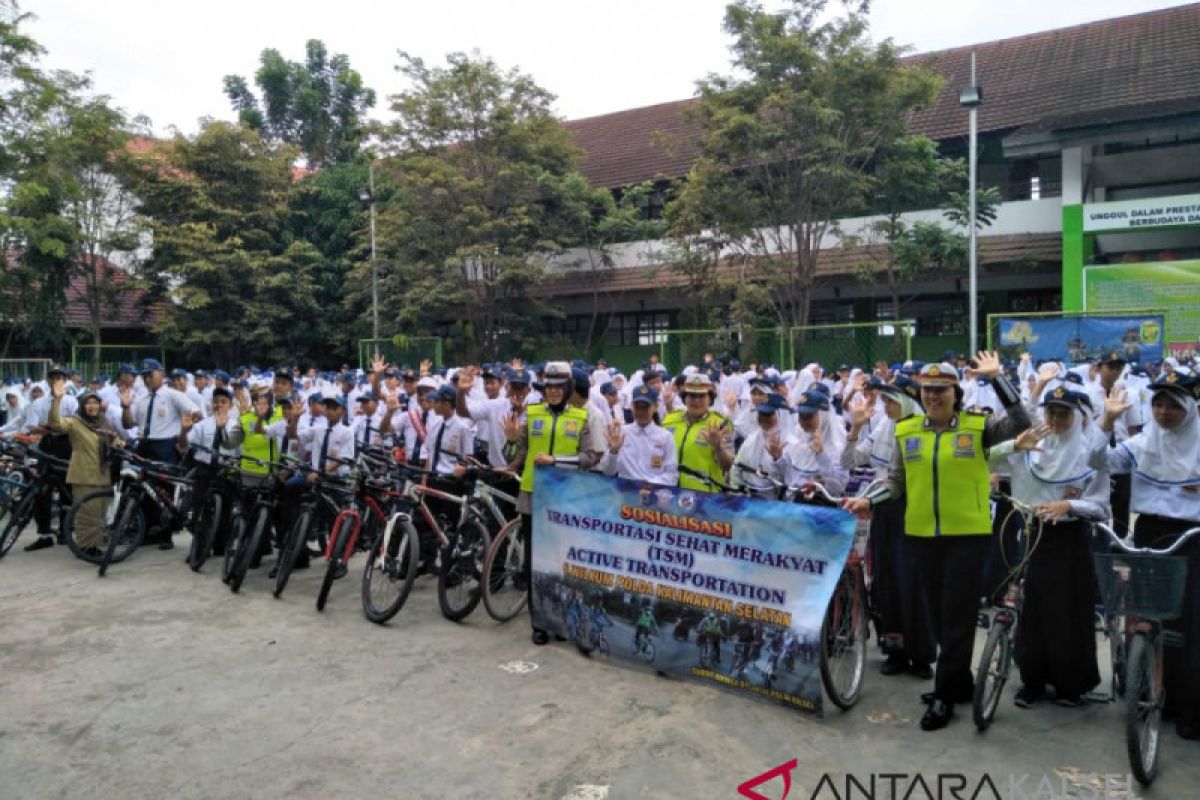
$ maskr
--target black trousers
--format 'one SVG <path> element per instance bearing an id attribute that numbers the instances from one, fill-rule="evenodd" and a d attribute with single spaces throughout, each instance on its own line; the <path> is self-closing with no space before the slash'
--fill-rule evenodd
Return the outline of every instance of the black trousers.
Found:
<path id="1" fill-rule="evenodd" d="M 971 669 L 980 592 L 980 574 L 990 546 L 990 534 L 946 535 L 935 537 L 908 537 L 909 552 L 913 555 L 918 581 L 925 596 L 938 653 L 934 691 L 936 697 L 949 704 L 971 701 L 974 682 Z"/>
<path id="2" fill-rule="evenodd" d="M 1115 474 L 1110 477 L 1110 502 L 1113 518 L 1113 529 L 1122 538 L 1126 537 L 1130 528 L 1131 474 Z M 1098 543 L 1106 540 L 1098 538 Z"/>
<path id="3" fill-rule="evenodd" d="M 142 457 L 169 464 L 175 464 L 179 462 L 179 454 L 176 447 L 177 439 L 139 439 L 134 452 Z M 174 531 L 162 529 L 161 513 L 156 503 L 148 498 L 142 502 L 142 508 L 146 523 L 147 533 L 157 528 L 157 537 L 163 540 L 169 540 Z"/>
<path id="4" fill-rule="evenodd" d="M 1175 718 L 1178 724 L 1200 730 L 1200 543 L 1193 539 L 1173 556 L 1188 559 L 1188 573 L 1181 618 L 1163 623 L 1164 628 L 1181 632 L 1184 638 L 1184 648 L 1164 647 L 1164 680 L 1166 692 L 1164 714 Z M 1137 545 L 1163 549 L 1171 544 L 1178 534 L 1200 524 L 1200 521 L 1179 519 L 1147 514 L 1140 514 L 1134 527 L 1134 540 Z"/>
<path id="5" fill-rule="evenodd" d="M 72 503 L 70 491 L 65 482 L 66 472 L 56 467 L 46 466 L 47 484 L 39 494 L 34 505 L 34 518 L 38 534 L 43 536 L 52 534 L 53 498 L 56 490 L 59 496 L 59 513 L 58 517 L 60 536 L 62 535 L 62 523 Z M 70 461 L 72 452 L 69 438 L 66 434 L 50 434 L 42 437 L 38 445 L 39 449 L 51 456 Z"/>
<path id="6" fill-rule="evenodd" d="M 872 567 L 872 602 L 880 616 L 879 623 L 880 631 L 885 638 L 884 649 L 890 657 L 906 659 L 915 665 L 930 665 L 937 656 L 924 594 L 920 591 L 910 553 L 909 538 L 904 534 L 905 504 L 903 499 L 882 501 L 873 508 L 870 532 Z"/>

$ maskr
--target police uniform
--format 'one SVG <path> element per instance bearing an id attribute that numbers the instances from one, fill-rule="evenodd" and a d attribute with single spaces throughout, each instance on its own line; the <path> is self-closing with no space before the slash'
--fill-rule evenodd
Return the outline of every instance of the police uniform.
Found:
<path id="1" fill-rule="evenodd" d="M 686 408 L 668 413 L 662 422 L 662 427 L 671 433 L 675 443 L 677 460 L 680 466 L 706 475 L 715 482 L 726 483 L 725 470 L 705 435 L 708 429 L 715 426 L 721 431 L 721 438 L 726 451 L 732 451 L 734 433 L 732 424 L 728 418 L 710 409 L 697 420 L 689 420 Z M 679 487 L 702 492 L 716 492 L 717 488 L 680 469 Z M 684 392 L 713 391 L 711 383 L 707 376 L 698 375 L 690 377 L 684 386 Z"/>

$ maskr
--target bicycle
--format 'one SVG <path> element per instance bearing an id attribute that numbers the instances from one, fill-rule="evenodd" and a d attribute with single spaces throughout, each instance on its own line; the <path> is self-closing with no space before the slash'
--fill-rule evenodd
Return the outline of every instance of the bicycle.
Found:
<path id="1" fill-rule="evenodd" d="M 191 506 L 191 494 L 194 481 L 185 475 L 180 467 L 144 458 L 126 450 L 116 450 L 112 457 L 121 461 L 118 480 L 113 486 L 84 495 L 73 504 L 65 519 L 66 542 L 74 555 L 86 562 L 98 565 L 101 578 L 105 575 L 109 566 L 127 559 L 140 545 L 145 533 L 146 525 L 142 504 L 147 499 L 159 507 L 163 526 L 182 525 Z"/>
<path id="2" fill-rule="evenodd" d="M 26 448 L 15 444 L 10 446 L 12 457 L 8 473 L 3 479 L 6 500 L 0 507 L 0 519 L 4 524 L 0 536 L 0 559 L 9 552 L 33 518 L 38 500 L 58 488 L 62 502 L 69 502 L 70 494 L 63 479 L 69 465 L 68 461 L 50 455 L 34 446 Z"/>
<path id="3" fill-rule="evenodd" d="M 1093 530 L 1104 533 L 1113 551 L 1092 553 L 1105 610 L 1123 620 L 1122 628 L 1128 642 L 1124 687 L 1126 748 L 1133 774 L 1143 786 L 1150 786 L 1157 774 L 1160 739 L 1160 727 L 1165 694 L 1163 682 L 1163 646 L 1181 646 L 1183 638 L 1177 632 L 1165 630 L 1162 622 L 1181 617 L 1187 578 L 1188 559 L 1171 557 L 1200 532 L 1200 527 L 1191 528 L 1179 535 L 1170 547 L 1158 549 L 1127 544 L 1108 525 L 1096 523 Z"/>
<path id="4" fill-rule="evenodd" d="M 825 611 L 820 632 L 820 672 L 825 692 L 837 707 L 847 711 L 857 703 L 863 686 L 869 637 L 869 621 L 872 616 L 867 579 L 869 521 L 858 519 L 854 541 Z M 737 467 L 773 484 L 778 492 L 791 494 L 795 503 L 817 503 L 837 508 L 845 498 L 834 497 L 818 482 L 796 487 L 788 487 L 765 472 L 737 464 Z M 871 482 L 859 486 L 857 497 L 866 496 L 879 482 Z"/>
<path id="5" fill-rule="evenodd" d="M 720 669 L 720 659 L 718 654 L 719 638 L 718 634 L 701 631 L 699 634 L 698 646 L 699 666 L 705 669 Z"/>
<path id="6" fill-rule="evenodd" d="M 368 550 L 372 550 L 379 526 L 388 516 L 371 491 L 385 492 L 391 483 L 385 479 L 382 483 L 371 474 L 372 470 L 379 471 L 388 464 L 372 457 L 365 449 L 356 460 L 340 460 L 355 467 L 357 471 L 351 474 L 356 483 L 356 491 L 350 496 L 349 501 L 337 514 L 332 524 L 330 537 L 324 554 L 327 561 L 327 567 L 317 598 L 316 607 L 319 612 L 324 610 L 333 581 L 347 574 L 347 566 L 356 549 L 361 534 Z"/>
<path id="7" fill-rule="evenodd" d="M 279 499 L 279 485 L 272 474 L 268 480 L 247 488 L 244 496 L 240 494 L 235 496 L 230 516 L 230 530 L 223 560 L 222 579 L 235 594 L 239 591 L 261 545 L 263 537 L 268 535 L 273 523 Z M 272 470 L 291 468 L 287 463 L 266 461 L 243 455 L 241 459 Z M 252 524 L 247 525 L 247 520 L 252 520 Z"/>
<path id="8" fill-rule="evenodd" d="M 192 539 L 186 561 L 193 572 L 198 572 L 212 553 L 216 539 L 226 515 L 226 498 L 236 498 L 240 493 L 240 455 L 228 455 L 201 445 L 192 445 L 192 449 L 208 453 L 216 464 L 203 467 L 215 466 L 215 474 L 210 478 L 205 496 L 193 498 L 198 502 L 198 510 L 193 514 L 191 523 Z"/>
<path id="9" fill-rule="evenodd" d="M 981 652 L 975 675 L 972 707 L 973 719 L 978 731 L 982 733 L 988 728 L 993 720 L 1010 673 L 1014 656 L 1015 638 L 1023 608 L 1025 568 L 1040 539 L 1042 527 L 1040 521 L 1022 560 L 1010 571 L 1006 580 L 1008 587 L 1002 604 L 991 617 L 987 638 Z M 1024 521 L 1023 530 L 1030 531 L 1035 514 L 1034 507 L 1007 496 L 1013 507 L 1011 514 L 1019 513 Z M 1001 525 L 1001 542 L 1009 521 L 1005 519 Z"/>
<path id="10" fill-rule="evenodd" d="M 273 596 L 278 599 L 285 589 L 301 549 L 307 547 L 310 529 L 322 530 L 321 526 L 315 524 L 316 518 L 336 519 L 343 507 L 347 505 L 346 497 L 355 491 L 356 484 L 341 476 L 328 473 L 297 462 L 290 465 L 290 469 L 307 474 L 315 474 L 317 479 L 301 503 L 299 513 L 281 545 L 275 568 L 275 583 Z M 318 533 L 318 542 L 323 552 L 328 549 L 328 541 Z M 248 564 L 251 551 L 242 554 Z"/>
<path id="11" fill-rule="evenodd" d="M 643 631 L 639 629 L 635 629 L 633 648 L 632 652 L 635 656 L 639 656 L 648 664 L 653 662 L 656 654 L 655 646 L 652 640 L 655 634 L 649 631 Z"/>

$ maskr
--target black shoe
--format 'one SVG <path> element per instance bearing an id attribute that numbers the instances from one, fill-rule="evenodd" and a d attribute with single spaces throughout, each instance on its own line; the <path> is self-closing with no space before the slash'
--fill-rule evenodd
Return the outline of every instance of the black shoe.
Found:
<path id="1" fill-rule="evenodd" d="M 897 675 L 906 672 L 908 665 L 907 659 L 903 657 L 889 656 L 881 666 L 880 671 L 882 675 L 889 676 Z"/>
<path id="2" fill-rule="evenodd" d="M 926 664 L 912 664 L 909 668 L 909 673 L 920 680 L 931 680 L 933 677 L 933 671 L 930 665 Z"/>
<path id="3" fill-rule="evenodd" d="M 168 551 L 174 549 L 174 544 L 171 538 L 166 538 L 163 542 L 159 544 L 158 549 L 162 551 Z"/>
<path id="4" fill-rule="evenodd" d="M 973 687 L 968 687 L 952 696 L 953 703 L 968 703 L 973 702 L 974 691 Z M 920 698 L 921 702 L 928 705 L 937 699 L 936 692 L 932 691 L 920 694 Z"/>
<path id="5" fill-rule="evenodd" d="M 1022 686 L 1017 692 L 1014 698 L 1014 703 L 1017 707 L 1025 709 L 1031 708 L 1041 700 L 1043 699 L 1044 695 L 1042 691 L 1029 686 Z"/>
<path id="6" fill-rule="evenodd" d="M 534 630 L 532 633 L 532 642 L 536 645 L 540 646 L 545 645 L 549 642 L 549 636 L 547 632 L 542 630 Z"/>
<path id="7" fill-rule="evenodd" d="M 941 729 L 947 726 L 953 717 L 953 706 L 939 699 L 934 699 L 920 721 L 920 728 L 924 731 L 933 731 Z"/>
<path id="8" fill-rule="evenodd" d="M 39 535 L 38 539 L 23 548 L 25 552 L 30 552 L 55 547 L 55 541 L 52 535 Z"/>
<path id="9" fill-rule="evenodd" d="M 345 577 L 348 573 L 348 569 L 346 564 L 342 563 L 336 565 L 334 575 L 334 579 L 340 579 Z"/>

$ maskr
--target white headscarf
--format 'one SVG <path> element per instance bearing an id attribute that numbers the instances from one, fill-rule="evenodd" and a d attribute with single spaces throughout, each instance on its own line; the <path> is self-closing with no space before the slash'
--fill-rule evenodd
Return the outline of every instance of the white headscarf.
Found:
<path id="1" fill-rule="evenodd" d="M 1085 410 L 1072 408 L 1072 422 L 1070 428 L 1062 434 L 1051 434 L 1042 440 L 1039 451 L 1025 451 L 1025 459 L 1029 474 L 1038 482 L 1055 484 L 1074 483 L 1090 478 L 1094 471 L 1089 465 L 1091 447 L 1087 429 L 1089 421 Z"/>
<path id="2" fill-rule="evenodd" d="M 876 428 L 870 432 L 871 440 L 871 447 L 870 458 L 873 466 L 883 468 L 890 467 L 890 460 L 895 447 L 895 438 L 894 434 L 895 422 L 890 417 L 885 415 Z M 915 401 L 903 391 L 880 391 L 880 402 L 891 401 L 897 403 L 902 410 L 899 419 L 903 419 L 916 413 L 917 407 Z"/>
<path id="3" fill-rule="evenodd" d="M 820 435 L 824 453 L 837 464 L 844 449 L 847 435 L 841 419 L 834 417 L 830 411 L 818 411 L 819 427 L 817 434 L 810 434 L 804 430 L 798 420 L 792 433 L 792 442 L 785 451 L 785 456 L 796 470 L 803 473 L 817 473 L 819 469 L 816 456 L 812 451 L 810 444 L 813 435 Z"/>
<path id="4" fill-rule="evenodd" d="M 1142 433 L 1125 441 L 1122 445 L 1132 456 L 1136 473 L 1154 483 L 1169 485 L 1193 484 L 1200 481 L 1200 423 L 1195 399 L 1182 393 L 1171 391 L 1170 398 L 1185 407 L 1186 415 L 1183 423 L 1172 430 L 1163 429 L 1151 416 Z"/>

